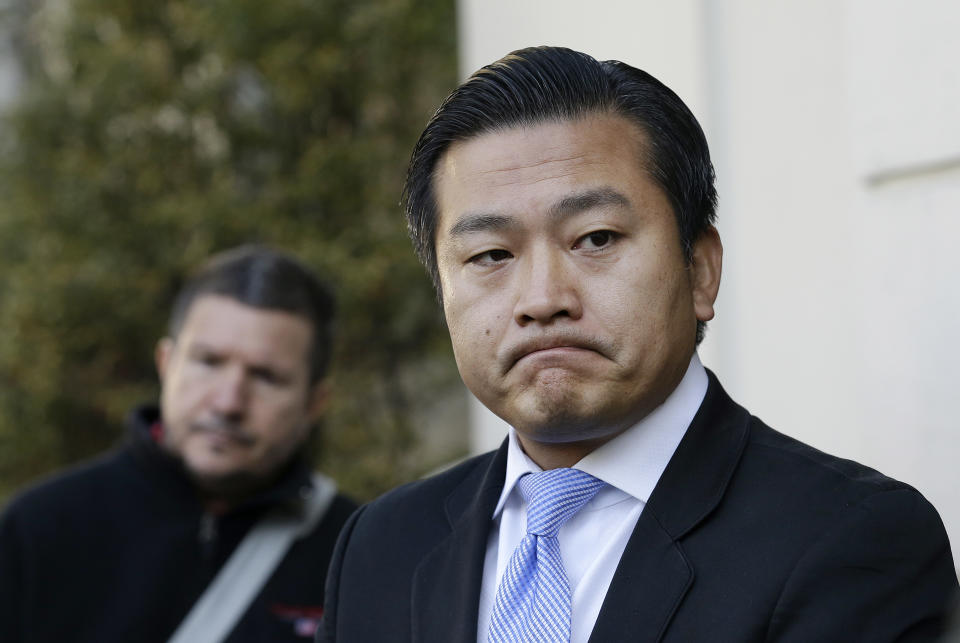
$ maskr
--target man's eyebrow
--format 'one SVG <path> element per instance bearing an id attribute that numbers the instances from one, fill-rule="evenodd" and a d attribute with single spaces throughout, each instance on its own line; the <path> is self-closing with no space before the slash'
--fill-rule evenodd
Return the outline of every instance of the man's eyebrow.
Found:
<path id="1" fill-rule="evenodd" d="M 455 224 L 450 228 L 449 235 L 453 237 L 461 236 L 472 233 L 490 231 L 501 231 L 515 226 L 517 223 L 507 216 L 495 214 L 467 213 L 459 218 Z"/>
<path id="2" fill-rule="evenodd" d="M 603 187 L 564 197 L 550 208 L 550 216 L 554 219 L 562 219 L 594 208 L 611 205 L 623 207 L 629 207 L 630 203 L 628 198 L 613 188 Z"/>
<path id="3" fill-rule="evenodd" d="M 561 199 L 550 208 L 549 215 L 552 219 L 559 220 L 590 209 L 610 205 L 628 207 L 630 203 L 626 196 L 610 187 L 602 187 L 567 196 Z M 461 216 L 449 230 L 449 236 L 454 237 L 466 235 L 471 233 L 491 231 L 501 231 L 517 226 L 516 220 L 509 216 L 490 213 L 468 213 Z"/>
<path id="4" fill-rule="evenodd" d="M 211 353 L 218 352 L 218 347 L 208 342 L 201 340 L 197 340 L 195 339 L 187 344 L 188 351 L 206 352 Z"/>

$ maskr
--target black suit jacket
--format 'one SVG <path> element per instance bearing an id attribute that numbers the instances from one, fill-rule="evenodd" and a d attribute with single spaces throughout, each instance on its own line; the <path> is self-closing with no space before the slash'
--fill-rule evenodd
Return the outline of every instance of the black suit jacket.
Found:
<path id="1" fill-rule="evenodd" d="M 937 638 L 957 582 L 948 540 L 937 512 L 916 490 L 856 463 L 830 456 L 772 430 L 729 398 L 711 373 L 706 397 L 642 513 L 613 578 L 590 640 L 599 643 L 626 641 L 717 642 L 931 641 Z M 396 489 L 356 512 L 343 530 L 328 575 L 325 613 L 317 641 L 446 643 L 476 641 L 479 593 L 492 513 L 502 488 L 506 461 L 506 444 L 497 451 L 474 458 L 437 476 Z"/>

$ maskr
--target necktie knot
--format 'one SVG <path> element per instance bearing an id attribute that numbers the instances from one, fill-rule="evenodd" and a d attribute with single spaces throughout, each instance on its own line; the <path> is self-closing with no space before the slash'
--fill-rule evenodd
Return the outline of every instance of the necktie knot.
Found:
<path id="1" fill-rule="evenodd" d="M 606 483 L 578 469 L 560 468 L 537 473 L 525 475 L 519 479 L 518 485 L 522 494 L 528 503 L 527 516 L 527 532 L 538 536 L 555 537 L 562 526 L 588 502 L 589 502 Z"/>

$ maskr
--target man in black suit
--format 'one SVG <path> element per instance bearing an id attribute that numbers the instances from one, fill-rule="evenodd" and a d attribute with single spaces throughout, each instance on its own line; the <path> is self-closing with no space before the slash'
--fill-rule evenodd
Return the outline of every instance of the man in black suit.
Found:
<path id="1" fill-rule="evenodd" d="M 530 48 L 512 54 L 478 71 L 447 98 L 422 134 L 411 159 L 405 191 L 406 214 L 414 243 L 440 294 L 459 370 L 470 391 L 512 427 L 501 448 L 426 480 L 399 488 L 355 513 L 342 532 L 328 576 L 327 609 L 317 637 L 320 641 L 676 641 L 927 641 L 938 637 L 957 581 L 947 537 L 936 511 L 916 490 L 858 464 L 830 456 L 772 430 L 730 399 L 695 354 L 718 292 L 723 250 L 714 222 L 716 198 L 708 147 L 696 119 L 673 92 L 643 71 L 560 48 Z M 580 504 L 544 528 L 542 515 L 557 510 L 556 496 Z"/>

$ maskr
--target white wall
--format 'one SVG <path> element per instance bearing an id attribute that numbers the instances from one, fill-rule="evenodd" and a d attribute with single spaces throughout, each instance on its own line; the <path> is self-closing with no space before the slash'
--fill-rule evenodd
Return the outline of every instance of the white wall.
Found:
<path id="1" fill-rule="evenodd" d="M 460 0 L 461 68 L 464 75 L 514 49 L 535 44 L 563 44 L 602 58 L 617 58 L 653 73 L 680 94 L 698 116 L 711 144 L 720 189 L 720 230 L 727 250 L 717 316 L 700 353 L 735 398 L 775 427 L 823 449 L 867 464 L 915 485 L 939 508 L 956 549 L 960 547 L 960 438 L 955 417 L 960 309 L 960 251 L 960 108 L 960 4 L 947 1 L 822 0 L 769 3 L 752 0 L 623 1 L 588 3 L 580 1 Z M 498 442 L 505 427 L 476 404 L 474 445 L 478 450 Z"/>

